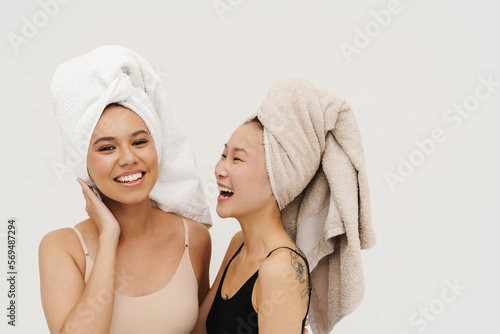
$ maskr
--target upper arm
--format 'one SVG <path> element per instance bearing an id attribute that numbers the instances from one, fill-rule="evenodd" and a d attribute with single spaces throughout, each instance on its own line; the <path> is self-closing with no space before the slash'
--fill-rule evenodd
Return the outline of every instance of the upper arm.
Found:
<path id="1" fill-rule="evenodd" d="M 288 333 L 295 332 L 299 333 L 302 329 L 302 323 L 307 311 L 309 300 L 309 277 L 305 261 L 295 253 L 287 249 L 283 249 L 274 253 L 267 259 L 263 263 L 259 271 L 259 276 L 255 285 L 255 297 L 253 301 L 258 315 L 259 333 Z"/>
<path id="2" fill-rule="evenodd" d="M 67 317 L 81 296 L 85 287 L 84 278 L 74 259 L 71 255 L 68 249 L 68 240 L 73 240 L 77 235 L 70 236 L 71 231 L 68 228 L 51 232 L 40 241 L 39 253 L 40 287 L 42 304 L 48 326 L 51 333 L 58 333 L 60 332 Z"/>
<path id="3" fill-rule="evenodd" d="M 199 288 L 198 295 L 200 303 L 202 301 L 209 289 L 209 275 L 211 252 L 211 239 L 210 234 L 205 226 L 200 223 L 187 219 L 189 223 L 189 230 L 190 258 L 198 280 Z"/>

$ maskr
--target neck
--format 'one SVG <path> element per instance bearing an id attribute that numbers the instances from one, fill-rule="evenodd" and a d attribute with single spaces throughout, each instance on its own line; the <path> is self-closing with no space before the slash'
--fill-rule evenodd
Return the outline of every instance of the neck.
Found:
<path id="1" fill-rule="evenodd" d="M 290 240 L 288 233 L 284 230 L 284 225 L 279 215 L 268 210 L 260 210 L 258 212 L 240 217 L 237 218 L 242 230 L 243 240 L 245 246 L 242 250 L 243 258 L 248 257 L 261 257 L 267 255 L 269 251 L 284 244 L 286 242 Z"/>
<path id="2" fill-rule="evenodd" d="M 120 232 L 120 241 L 123 241 L 141 237 L 152 227 L 153 209 L 148 199 L 142 202 L 134 204 L 125 204 L 106 199 L 105 198 L 105 203 L 120 225 L 121 234 Z"/>

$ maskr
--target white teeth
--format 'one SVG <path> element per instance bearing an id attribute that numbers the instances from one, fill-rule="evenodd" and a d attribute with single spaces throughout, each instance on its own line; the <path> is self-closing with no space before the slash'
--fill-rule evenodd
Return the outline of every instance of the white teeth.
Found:
<path id="1" fill-rule="evenodd" d="M 225 187 L 219 186 L 218 185 L 218 190 L 221 191 L 232 193 L 233 193 L 235 192 L 231 189 Z"/>
<path id="2" fill-rule="evenodd" d="M 142 174 L 143 173 L 139 172 L 138 173 L 121 177 L 116 178 L 117 181 L 120 182 L 130 182 L 135 181 L 141 178 L 142 178 Z"/>

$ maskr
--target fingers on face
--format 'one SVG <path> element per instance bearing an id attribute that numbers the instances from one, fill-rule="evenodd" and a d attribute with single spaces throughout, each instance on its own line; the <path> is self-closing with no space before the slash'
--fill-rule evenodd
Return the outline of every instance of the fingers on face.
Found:
<path id="1" fill-rule="evenodd" d="M 85 210 L 89 216 L 91 216 L 92 210 L 91 211 L 92 195 L 93 197 L 91 189 L 84 181 L 79 178 L 77 180 L 80 185 L 81 185 L 82 189 L 82 193 L 85 199 L 86 203 Z"/>
<path id="2" fill-rule="evenodd" d="M 77 180 L 81 186 L 82 188 L 82 192 L 86 200 L 90 200 L 92 197 L 93 196 L 92 193 L 94 193 L 95 197 L 98 197 L 98 194 L 96 190 L 92 188 L 86 183 L 81 179 L 79 177 Z"/>

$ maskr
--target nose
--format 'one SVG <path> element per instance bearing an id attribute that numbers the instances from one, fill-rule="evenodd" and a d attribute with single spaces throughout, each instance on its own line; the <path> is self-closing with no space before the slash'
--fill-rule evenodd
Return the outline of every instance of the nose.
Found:
<path id="1" fill-rule="evenodd" d="M 214 171 L 216 179 L 219 180 L 219 179 L 227 177 L 228 173 L 227 172 L 226 163 L 221 158 L 216 165 Z"/>
<path id="2" fill-rule="evenodd" d="M 133 151 L 134 150 L 130 147 L 125 147 L 120 149 L 119 165 L 122 166 L 135 164 L 138 160 L 137 157 Z"/>

